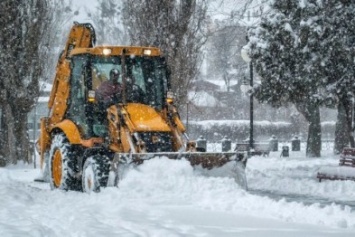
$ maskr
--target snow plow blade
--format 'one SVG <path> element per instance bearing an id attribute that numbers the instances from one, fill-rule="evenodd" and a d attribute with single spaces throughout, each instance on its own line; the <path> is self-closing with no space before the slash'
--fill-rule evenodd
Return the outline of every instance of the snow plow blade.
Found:
<path id="1" fill-rule="evenodd" d="M 143 163 L 144 161 L 152 159 L 166 157 L 170 159 L 178 160 L 183 159 L 188 160 L 191 165 L 202 174 L 207 176 L 224 177 L 232 177 L 242 188 L 247 189 L 247 183 L 245 173 L 245 168 L 247 159 L 247 155 L 243 152 L 221 152 L 217 153 L 209 152 L 160 152 L 158 153 L 137 153 L 133 154 L 129 153 L 116 153 L 114 160 L 114 166 L 117 167 L 121 164 L 125 164 L 127 165 L 134 164 L 139 165 Z"/>
<path id="2" fill-rule="evenodd" d="M 196 166 L 201 165 L 205 169 L 211 169 L 216 167 L 220 167 L 231 161 L 244 162 L 246 161 L 246 157 L 244 153 L 228 152 L 215 153 L 203 152 L 180 152 L 182 153 L 174 152 L 160 152 L 158 153 L 134 153 L 136 154 L 128 153 L 117 153 L 119 159 L 125 163 L 131 163 L 140 164 L 144 162 L 145 160 L 149 160 L 158 157 L 166 157 L 170 159 L 185 159 L 189 161 L 192 166 Z"/>

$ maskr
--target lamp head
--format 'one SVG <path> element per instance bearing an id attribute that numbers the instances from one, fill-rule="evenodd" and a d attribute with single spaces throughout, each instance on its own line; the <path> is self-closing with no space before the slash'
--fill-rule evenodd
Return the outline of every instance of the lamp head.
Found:
<path id="1" fill-rule="evenodd" d="M 249 55 L 250 49 L 247 45 L 246 45 L 242 47 L 241 52 L 241 56 L 245 62 L 249 63 L 250 61 L 251 63 L 251 59 Z"/>

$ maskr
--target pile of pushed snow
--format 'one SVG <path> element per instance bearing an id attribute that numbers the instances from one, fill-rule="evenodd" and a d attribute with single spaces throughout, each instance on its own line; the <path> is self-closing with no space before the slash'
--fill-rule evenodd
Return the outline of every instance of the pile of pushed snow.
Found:
<path id="1" fill-rule="evenodd" d="M 228 193 L 233 190 L 238 193 L 244 193 L 235 182 L 233 178 L 221 178 L 211 177 L 207 179 L 198 172 L 194 172 L 194 169 L 187 160 L 173 160 L 163 157 L 161 158 L 156 158 L 148 161 L 134 169 L 130 170 L 125 177 L 120 183 L 119 188 L 129 197 L 139 197 L 143 196 L 148 197 L 153 201 L 164 202 L 168 203 L 175 202 L 184 202 L 186 203 L 197 202 L 207 196 L 211 190 L 216 190 L 221 193 Z"/>
<path id="2" fill-rule="evenodd" d="M 313 192 L 326 196 L 329 191 L 323 183 L 319 184 L 309 173 L 314 171 L 319 164 L 331 163 L 331 159 L 327 160 L 314 159 L 307 164 L 306 159 L 287 159 L 254 157 L 248 161 L 247 174 L 249 181 L 250 192 L 243 190 L 235 183 L 233 178 L 206 177 L 195 171 L 188 161 L 182 160 L 171 160 L 163 157 L 150 160 L 139 166 L 128 171 L 120 182 L 119 188 L 106 188 L 100 193 L 87 194 L 78 192 L 66 192 L 58 190 L 50 191 L 48 184 L 36 183 L 31 182 L 38 173 L 28 169 L 0 169 L 0 203 L 5 209 L 0 210 L 0 236 L 68 236 L 68 234 L 82 236 L 100 236 L 104 235 L 121 236 L 193 236 L 203 235 L 202 227 L 183 224 L 184 215 L 189 215 L 195 213 L 223 214 L 224 218 L 228 216 L 239 217 L 272 219 L 282 222 L 312 224 L 316 226 L 355 229 L 355 216 L 350 207 L 335 204 L 323 205 L 316 203 L 307 205 L 301 202 L 291 202 L 284 199 L 275 199 L 255 193 L 257 189 L 264 189 L 277 192 L 291 192 L 302 194 Z M 343 190 L 342 194 L 348 198 L 352 198 L 355 191 L 349 184 L 343 184 Z M 203 221 L 205 216 L 197 216 Z M 238 229 L 238 220 L 234 225 Z M 311 190 L 305 190 L 302 185 Z"/>
<path id="3" fill-rule="evenodd" d="M 323 206 L 319 204 L 307 205 L 296 202 L 288 202 L 284 199 L 276 200 L 252 194 L 239 188 L 236 184 L 233 179 L 229 178 L 204 177 L 194 173 L 193 169 L 187 161 L 178 161 L 161 158 L 148 161 L 143 165 L 134 170 L 130 171 L 120 185 L 120 191 L 124 193 L 126 198 L 139 199 L 143 197 L 153 203 L 160 203 L 180 205 L 195 205 L 208 210 L 230 212 L 238 214 L 244 214 L 277 219 L 298 223 L 307 223 L 319 225 L 338 227 L 348 227 L 355 228 L 355 217 L 350 207 L 344 207 L 334 204 L 327 206 Z M 286 184 L 282 181 L 282 185 L 291 187 L 296 181 Z M 273 179 L 274 184 L 279 188 L 278 183 Z M 281 180 L 283 177 L 275 177 Z M 262 178 L 258 181 L 263 182 Z M 287 166 L 285 161 L 285 170 Z"/>

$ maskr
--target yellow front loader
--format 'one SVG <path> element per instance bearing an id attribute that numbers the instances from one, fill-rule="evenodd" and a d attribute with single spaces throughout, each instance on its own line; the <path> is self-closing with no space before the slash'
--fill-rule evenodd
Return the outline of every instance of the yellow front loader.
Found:
<path id="1" fill-rule="evenodd" d="M 246 161 L 245 153 L 227 152 L 212 153 L 197 151 L 195 142 L 189 140 L 174 104 L 173 96 L 170 91 L 170 81 L 167 65 L 158 48 L 135 46 L 95 46 L 95 33 L 91 24 L 83 24 L 75 23 L 71 30 L 65 47 L 59 59 L 49 103 L 49 116 L 41 119 L 41 132 L 37 145 L 41 160 L 43 178 L 48 180 L 52 189 L 95 191 L 99 191 L 101 187 L 118 184 L 121 167 L 141 164 L 146 160 L 159 157 L 167 157 L 171 159 L 186 159 L 195 167 L 208 171 L 228 167 L 229 172 L 244 189 L 246 185 L 244 169 Z M 110 73 L 113 69 L 119 72 L 118 82 L 121 88 L 121 92 L 114 96 L 119 97 L 115 103 L 103 105 L 98 99 L 97 90 L 105 81 L 110 80 Z M 140 88 L 141 94 L 139 99 L 130 96 L 129 87 L 131 82 L 133 77 L 135 86 Z"/>

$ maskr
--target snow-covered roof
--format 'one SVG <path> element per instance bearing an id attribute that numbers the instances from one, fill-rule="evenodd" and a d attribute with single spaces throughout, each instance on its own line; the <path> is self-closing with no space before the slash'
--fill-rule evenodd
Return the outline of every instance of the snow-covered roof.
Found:
<path id="1" fill-rule="evenodd" d="M 221 91 L 227 91 L 227 87 L 224 80 L 222 79 L 205 79 L 207 80 L 204 80 L 208 82 L 219 86 Z M 238 84 L 238 80 L 236 79 L 232 79 L 234 80 L 230 80 L 230 85 L 228 86 L 232 87 Z"/>
<path id="2" fill-rule="evenodd" d="M 206 92 L 202 91 L 198 91 L 200 92 L 189 92 L 188 95 L 189 101 L 193 103 L 195 105 L 201 107 L 217 107 L 215 106 L 225 107 L 226 105 L 222 103 L 217 99 L 211 95 Z"/>
<path id="3" fill-rule="evenodd" d="M 204 81 L 210 82 L 208 83 L 212 83 L 221 87 L 225 86 L 225 82 L 222 78 L 220 79 L 207 79 Z M 238 80 L 237 79 L 233 79 L 231 80 L 230 81 L 230 85 L 234 85 L 238 84 Z"/>

